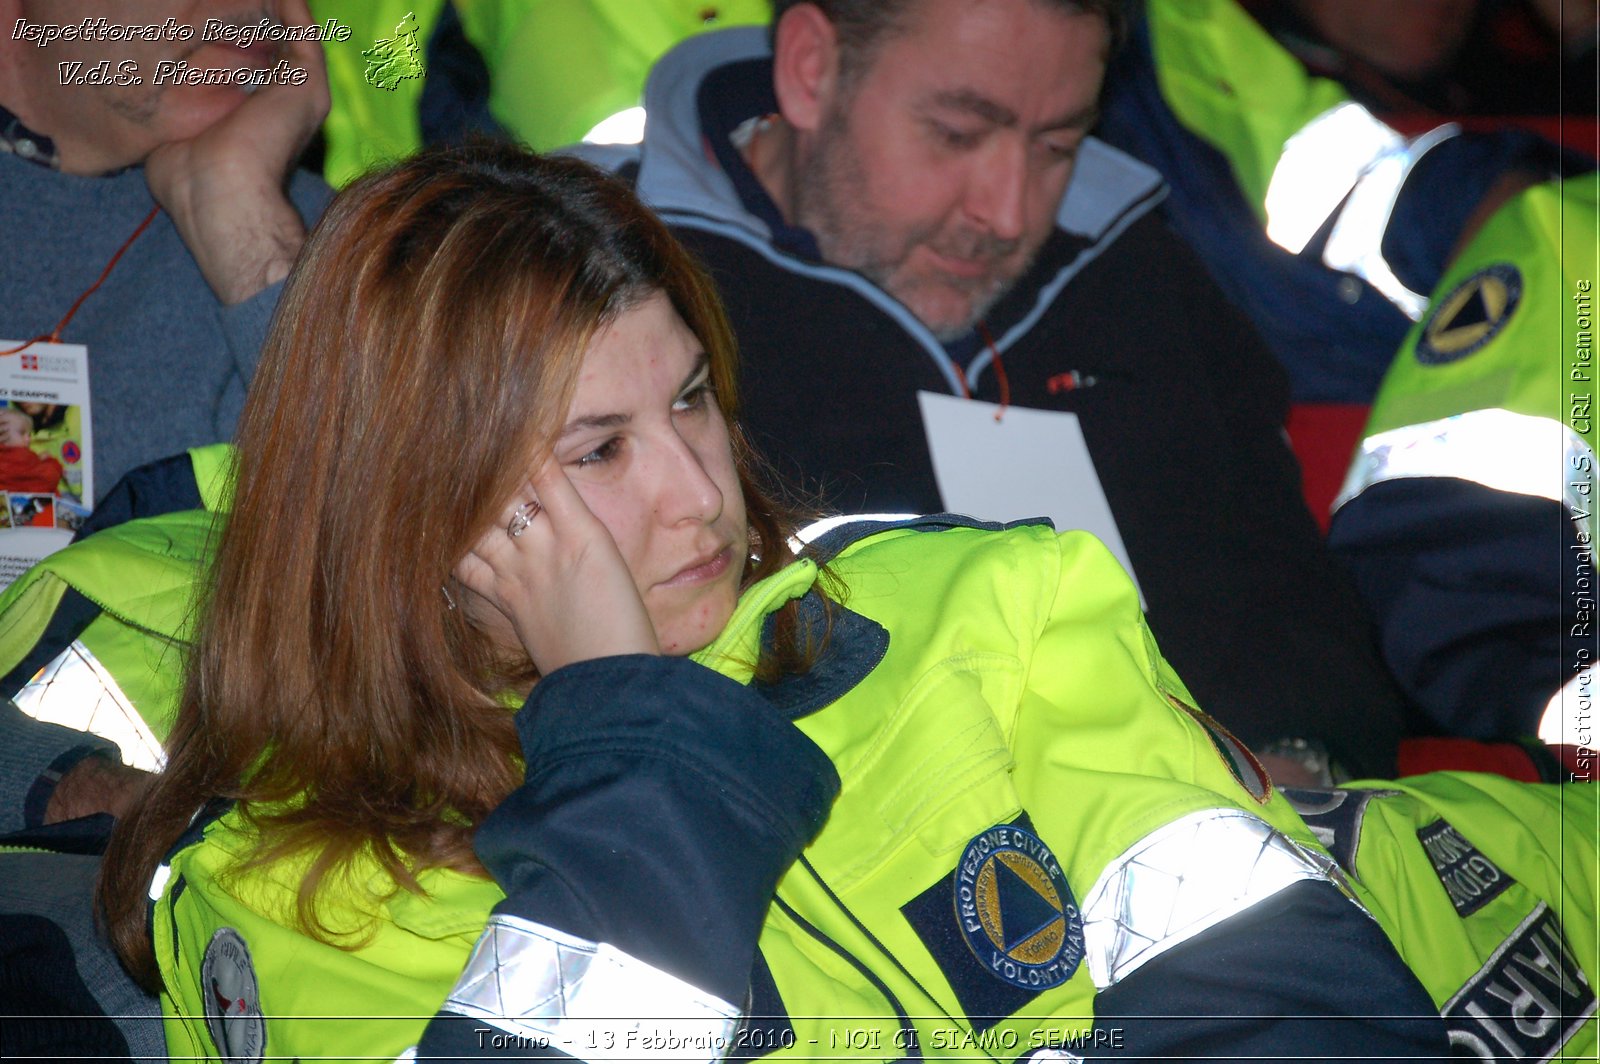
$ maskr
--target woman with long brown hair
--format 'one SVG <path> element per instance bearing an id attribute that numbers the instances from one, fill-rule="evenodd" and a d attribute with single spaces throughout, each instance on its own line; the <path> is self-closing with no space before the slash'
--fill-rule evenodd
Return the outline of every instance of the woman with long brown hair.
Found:
<path id="1" fill-rule="evenodd" d="M 1130 1020 L 1140 1051 L 1262 1052 L 1312 1044 L 1365 1053 L 1416 1049 L 1415 1028 L 1356 1016 L 1430 1010 L 1380 933 L 1330 882 L 1308 832 L 1253 764 L 1221 747 L 1149 640 L 1128 578 L 1092 538 L 1032 525 L 1000 532 L 945 518 L 918 529 L 841 530 L 797 560 L 786 542 L 793 525 L 758 487 L 736 420 L 733 340 L 708 280 L 626 188 L 581 163 L 483 146 L 425 154 L 354 183 L 333 202 L 290 277 L 240 424 L 232 506 L 209 579 L 165 771 L 113 837 L 99 894 L 118 953 L 145 985 L 162 989 L 170 1053 L 238 1059 L 498 1053 L 584 1057 L 852 1053 L 905 1056 L 999 1026 L 1015 1040 L 1106 1024 L 1105 1014 L 1188 1014 L 1187 1026 Z M 1249 889 L 1168 939 L 1150 964 L 1116 943 L 1128 863 L 1201 828 L 1217 845 L 1245 839 L 1255 871 Z M 1252 979 L 1239 984 L 1240 1011 L 1288 1017 L 1245 1024 L 1221 1020 L 1214 991 L 1190 985 L 1217 948 L 1246 953 L 1287 926 L 1318 928 L 1317 950 L 1362 973 L 1335 989 L 1289 988 L 1262 1007 Z"/>

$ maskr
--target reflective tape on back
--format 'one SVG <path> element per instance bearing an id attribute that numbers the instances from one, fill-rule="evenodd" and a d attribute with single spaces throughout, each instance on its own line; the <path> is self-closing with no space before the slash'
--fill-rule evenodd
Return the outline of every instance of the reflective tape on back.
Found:
<path id="1" fill-rule="evenodd" d="M 1587 442 L 1570 427 L 1556 420 L 1497 409 L 1483 409 L 1378 433 L 1364 440 L 1333 508 L 1335 512 L 1375 483 L 1408 478 L 1453 478 L 1477 483 L 1494 490 L 1543 498 L 1563 504 L 1589 543 L 1595 534 L 1593 508 L 1576 485 L 1575 473 L 1593 468 L 1594 456 Z"/>
<path id="2" fill-rule="evenodd" d="M 74 641 L 14 695 L 15 705 L 36 719 L 91 733 L 118 744 L 123 762 L 146 771 L 158 771 L 165 765 L 165 755 L 160 742 L 107 669 L 81 641 Z"/>

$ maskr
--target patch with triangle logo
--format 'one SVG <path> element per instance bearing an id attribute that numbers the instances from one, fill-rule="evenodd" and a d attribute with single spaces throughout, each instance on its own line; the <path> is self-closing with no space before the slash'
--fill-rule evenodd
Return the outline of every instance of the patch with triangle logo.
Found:
<path id="1" fill-rule="evenodd" d="M 1480 350 L 1504 328 L 1520 304 L 1523 288 L 1521 272 L 1510 262 L 1490 264 L 1475 272 L 1434 305 L 1424 322 L 1416 347 L 1416 359 L 1424 365 L 1444 365 L 1460 360 Z"/>
<path id="2" fill-rule="evenodd" d="M 967 846 L 954 875 L 955 918 L 970 950 L 991 975 L 1015 986 L 1035 991 L 1061 985 L 1073 975 L 1084 957 L 1083 918 L 1056 857 L 1036 835 L 1014 824 L 994 826 L 973 839 Z"/>

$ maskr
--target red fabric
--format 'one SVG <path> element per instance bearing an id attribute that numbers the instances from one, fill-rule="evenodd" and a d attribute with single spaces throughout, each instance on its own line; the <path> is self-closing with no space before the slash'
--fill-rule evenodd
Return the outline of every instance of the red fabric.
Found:
<path id="1" fill-rule="evenodd" d="M 1437 771 L 1471 771 L 1493 773 L 1523 782 L 1556 782 L 1542 777 L 1538 763 L 1526 748 L 1515 742 L 1490 743 L 1465 739 L 1433 737 L 1401 740 L 1398 754 L 1399 775 L 1403 777 Z M 1564 772 L 1563 781 L 1594 781 L 1596 762 L 1594 752 L 1569 745 L 1545 745 L 1545 749 Z"/>
<path id="2" fill-rule="evenodd" d="M 1540 782 L 1540 775 L 1528 752 L 1515 743 L 1489 743 L 1457 738 L 1402 739 L 1399 751 L 1399 773 L 1401 777 L 1445 770 L 1489 772 L 1526 782 Z"/>
<path id="3" fill-rule="evenodd" d="M 0 446 L 0 490 L 30 493 L 53 493 L 61 479 L 63 468 L 56 459 L 39 456 L 26 446 Z"/>
<path id="4" fill-rule="evenodd" d="M 1421 112 L 1417 113 L 1385 113 L 1382 119 L 1399 133 L 1408 136 L 1417 136 L 1447 122 L 1456 122 L 1468 131 L 1489 132 L 1504 129 L 1524 129 L 1558 143 L 1569 149 L 1600 157 L 1600 120 L 1596 116 L 1574 115 L 1442 115 Z"/>
<path id="5" fill-rule="evenodd" d="M 1360 440 L 1370 408 L 1364 404 L 1317 404 L 1301 403 L 1291 406 L 1286 426 L 1291 446 L 1299 462 L 1302 473 L 1302 494 L 1308 508 L 1325 534 L 1328 530 L 1331 506 L 1343 483 Z"/>

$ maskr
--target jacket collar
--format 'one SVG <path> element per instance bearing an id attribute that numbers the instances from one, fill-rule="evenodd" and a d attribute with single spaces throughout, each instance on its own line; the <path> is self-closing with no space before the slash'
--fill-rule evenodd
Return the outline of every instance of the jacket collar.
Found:
<path id="1" fill-rule="evenodd" d="M 840 699 L 876 668 L 887 652 L 890 635 L 884 627 L 836 602 L 825 604 L 816 588 L 818 565 L 805 556 L 745 591 L 726 627 L 714 642 L 691 656 L 695 661 L 740 682 L 748 684 L 792 720 L 802 717 Z M 753 668 L 762 647 L 770 644 L 773 634 L 773 613 L 795 598 L 798 602 L 800 631 L 823 646 L 816 660 L 806 672 L 769 683 L 753 680 Z"/>

